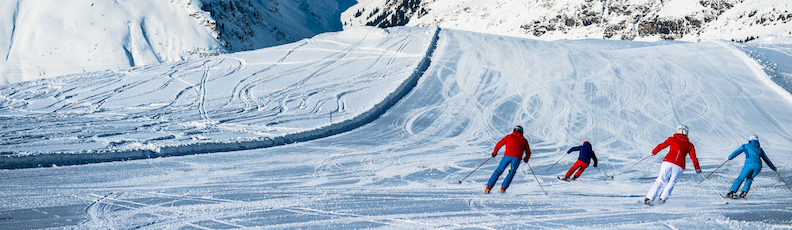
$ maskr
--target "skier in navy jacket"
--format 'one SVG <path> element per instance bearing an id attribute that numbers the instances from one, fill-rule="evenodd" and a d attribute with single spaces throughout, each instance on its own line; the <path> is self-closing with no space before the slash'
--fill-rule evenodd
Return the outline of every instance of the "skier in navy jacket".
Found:
<path id="1" fill-rule="evenodd" d="M 574 147 L 568 150 L 567 153 L 568 154 L 574 151 L 579 151 L 579 156 L 578 160 L 568 171 L 565 176 L 562 180 L 566 180 L 570 179 L 573 180 L 580 177 L 584 170 L 588 167 L 592 158 L 594 161 L 593 167 L 597 167 L 598 162 L 595 154 L 590 143 L 588 141 L 584 141 L 583 145 Z M 572 176 L 573 172 L 576 175 Z M 577 173 L 574 172 L 577 171 Z"/>
<path id="2" fill-rule="evenodd" d="M 736 179 L 727 195 L 729 197 L 736 198 L 736 192 L 739 188 L 741 184 L 745 181 L 742 192 L 739 196 L 739 198 L 744 198 L 750 189 L 754 177 L 761 171 L 762 165 L 762 159 L 772 170 L 776 171 L 777 169 L 770 161 L 760 146 L 758 138 L 756 135 L 749 137 L 749 143 L 742 145 L 730 155 L 728 159 L 732 160 L 740 154 L 744 152 L 746 157 L 745 163 L 741 173 Z"/>

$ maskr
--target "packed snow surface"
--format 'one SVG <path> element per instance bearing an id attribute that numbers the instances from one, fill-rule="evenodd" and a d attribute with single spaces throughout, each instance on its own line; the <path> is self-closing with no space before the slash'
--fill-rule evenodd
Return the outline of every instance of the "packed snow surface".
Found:
<path id="1" fill-rule="evenodd" d="M 382 30 L 365 27 L 341 33 L 331 33 L 275 48 L 171 64 L 102 72 L 0 86 L 0 116 L 3 120 L 2 139 L 4 162 L 0 162 L 0 168 L 13 168 L 55 164 L 68 164 L 147 157 L 161 155 L 182 155 L 197 152 L 226 151 L 270 146 L 325 136 L 364 124 L 380 114 L 401 95 L 408 92 L 428 63 L 425 57 L 434 36 L 427 36 L 425 29 Z"/>
<path id="2" fill-rule="evenodd" d="M 704 173 L 710 173 L 752 134 L 758 135 L 765 151 L 787 181 L 792 179 L 790 152 L 792 106 L 789 93 L 771 81 L 761 63 L 728 42 L 640 42 L 599 40 L 543 41 L 442 29 L 435 43 L 435 29 L 401 28 L 386 30 L 368 28 L 320 36 L 302 43 L 175 64 L 114 71 L 10 85 L 1 89 L 3 138 L 23 132 L 33 145 L 7 145 L 37 154 L 9 153 L 5 159 L 53 155 L 49 140 L 59 145 L 99 143 L 110 139 L 82 130 L 100 128 L 125 140 L 121 146 L 152 145 L 159 148 L 175 144 L 190 146 L 198 137 L 221 138 L 283 135 L 295 130 L 321 130 L 355 116 L 352 112 L 375 108 L 381 98 L 400 94 L 397 89 L 421 66 L 423 56 L 431 55 L 430 63 L 413 88 L 365 125 L 349 124 L 345 132 L 323 138 L 260 149 L 103 163 L 0 171 L 0 223 L 7 229 L 48 228 L 170 228 L 224 229 L 229 228 L 297 229 L 403 228 L 480 229 L 585 228 L 652 229 L 747 229 L 792 227 L 792 193 L 767 166 L 756 178 L 747 200 L 725 200 L 721 198 L 740 171 L 743 157 L 728 162 L 697 188 L 702 177 L 694 173 L 690 162 L 667 203 L 650 207 L 639 203 L 652 183 L 666 151 L 637 163 L 681 124 L 687 124 Z M 533 151 L 529 165 L 523 163 L 507 193 L 483 194 L 484 185 L 503 154 L 482 165 L 461 184 L 457 182 L 488 158 L 494 144 L 517 124 L 524 126 Z M 555 179 L 572 165 L 576 157 L 564 155 L 566 149 L 590 140 L 599 159 L 599 168 L 589 168 L 577 181 L 563 182 Z M 245 132 L 221 131 L 225 120 L 243 121 Z M 782 52 L 777 56 L 765 56 L 764 62 L 788 63 L 791 59 Z M 347 89 L 360 89 L 354 100 L 338 96 Z M 273 119 L 257 108 L 273 108 L 283 116 Z M 170 138 L 155 138 L 152 131 L 183 133 Z M 290 88 L 292 76 L 305 86 Z M 152 84 L 144 90 L 134 90 L 138 84 Z M 268 100 L 277 101 L 278 106 L 266 107 Z M 339 112 L 331 122 L 328 111 Z M 777 44 L 762 49 L 783 49 Z M 270 119 L 277 122 L 252 122 Z"/>

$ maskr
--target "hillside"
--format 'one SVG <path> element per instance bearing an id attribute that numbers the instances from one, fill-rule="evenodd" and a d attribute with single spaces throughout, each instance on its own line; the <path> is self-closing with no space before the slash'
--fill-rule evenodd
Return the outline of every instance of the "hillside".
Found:
<path id="1" fill-rule="evenodd" d="M 678 0 L 544 0 L 528 1 L 502 0 L 434 0 L 430 1 L 412 0 L 363 0 L 342 14 L 345 28 L 365 25 L 385 27 L 402 25 L 427 27 L 435 25 L 439 27 L 544 40 L 583 39 L 587 38 L 648 41 L 667 40 L 699 41 L 706 40 L 721 40 L 744 41 L 772 35 L 792 36 L 792 4 L 785 0 L 766 0 L 756 1 L 734 0 L 706 0 L 700 1 Z"/>
<path id="2" fill-rule="evenodd" d="M 12 83 L 71 74 L 163 63 L 169 63 L 232 52 L 251 50 L 294 42 L 324 32 L 341 30 L 340 13 L 352 4 L 352 0 L 308 0 L 302 1 L 278 0 L 138 0 L 134 1 L 88 0 L 51 1 L 5 0 L 0 3 L 0 84 Z"/>
<path id="3" fill-rule="evenodd" d="M 646 42 L 607 40 L 578 40 L 544 41 L 447 29 L 366 27 L 322 35 L 294 44 L 176 63 L 55 78 L 0 87 L 0 117 L 3 121 L 3 137 L 25 137 L 1 139 L 18 152 L 3 153 L 1 162 L 23 161 L 49 167 L 0 170 L 0 220 L 6 229 L 55 228 L 97 229 L 254 228 L 270 229 L 431 228 L 436 229 L 583 228 L 648 229 L 757 229 L 784 228 L 792 225 L 792 193 L 778 177 L 792 178 L 792 158 L 788 149 L 792 139 L 792 95 L 772 82 L 758 61 L 740 50 L 751 50 L 782 74 L 790 64 L 789 45 L 723 42 Z M 639 203 L 654 180 L 666 151 L 639 163 L 680 124 L 687 124 L 703 171 L 708 174 L 726 160 L 728 154 L 756 134 L 769 158 L 779 169 L 777 174 L 766 167 L 755 179 L 748 199 L 727 201 L 721 198 L 742 168 L 743 156 L 728 162 L 698 188 L 701 176 L 694 173 L 690 161 L 667 203 L 650 207 Z M 524 125 L 533 153 L 529 163 L 521 165 L 507 193 L 482 194 L 483 187 L 503 154 L 484 164 L 461 184 L 457 182 L 489 158 L 495 143 L 516 125 Z M 555 179 L 575 162 L 565 150 L 590 140 L 599 159 L 599 168 L 589 167 L 580 179 L 569 183 Z M 99 148 L 160 149 L 174 157 L 127 160 L 131 151 L 91 153 L 52 150 L 83 144 Z M 295 131 L 305 135 L 269 148 L 243 149 L 234 137 L 277 139 Z M 65 166 L 52 164 L 52 159 L 84 159 L 86 163 L 113 154 L 123 156 L 112 162 Z M 356 114 L 373 114 L 373 119 L 355 123 Z M 233 151 L 202 154 L 209 146 Z M 334 130 L 344 130 L 330 135 L 315 134 Z"/>

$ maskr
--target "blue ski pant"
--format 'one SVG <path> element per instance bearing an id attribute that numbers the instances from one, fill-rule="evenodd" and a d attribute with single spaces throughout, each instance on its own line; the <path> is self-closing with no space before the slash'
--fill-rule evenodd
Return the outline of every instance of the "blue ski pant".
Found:
<path id="1" fill-rule="evenodd" d="M 741 173 L 736 179 L 731 187 L 731 191 L 737 191 L 744 180 L 746 184 L 742 187 L 744 192 L 749 192 L 754 177 L 760 173 L 761 169 L 761 165 L 751 164 L 746 164 L 743 168 Z"/>
<path id="2" fill-rule="evenodd" d="M 511 169 L 502 184 L 502 188 L 508 188 L 514 176 L 515 175 L 520 164 L 520 159 L 514 157 L 508 156 L 504 156 L 500 163 L 498 167 L 493 173 L 487 184 L 489 186 L 494 186 L 497 180 L 506 168 L 508 166 L 511 164 Z"/>

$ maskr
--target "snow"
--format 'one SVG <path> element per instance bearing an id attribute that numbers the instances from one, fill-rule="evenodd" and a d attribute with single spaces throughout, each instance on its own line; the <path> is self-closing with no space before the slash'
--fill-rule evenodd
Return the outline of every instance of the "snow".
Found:
<path id="1" fill-rule="evenodd" d="M 164 63 L 170 63 L 217 55 L 221 53 L 245 51 L 295 42 L 324 32 L 341 30 L 340 13 L 351 5 L 353 0 L 305 0 L 301 1 L 283 0 L 264 1 L 258 0 L 88 0 L 53 1 L 5 0 L 0 2 L 0 84 L 6 84 L 80 73 Z"/>
<path id="2" fill-rule="evenodd" d="M 338 33 L 322 34 L 311 39 L 270 49 L 240 53 L 167 65 L 159 65 L 27 82 L 0 87 L 2 109 L 0 115 L 9 119 L 4 125 L 2 145 L 12 158 L 0 163 L 3 168 L 31 167 L 43 163 L 36 158 L 53 158 L 42 165 L 83 163 L 86 154 L 108 160 L 185 154 L 189 152 L 215 152 L 263 147 L 330 135 L 371 120 L 380 114 L 401 95 L 409 91 L 420 73 L 423 60 L 434 36 L 425 36 L 426 30 L 408 29 L 393 31 L 365 27 Z"/>
<path id="3" fill-rule="evenodd" d="M 639 204 L 656 175 L 663 156 L 650 157 L 628 169 L 672 133 L 678 124 L 687 124 L 704 172 L 709 173 L 752 134 L 757 134 L 767 155 L 789 181 L 792 163 L 787 147 L 792 139 L 789 92 L 772 88 L 764 63 L 790 66 L 788 57 L 767 55 L 758 60 L 743 50 L 789 50 L 789 45 L 732 44 L 725 42 L 644 42 L 597 40 L 542 41 L 446 29 L 416 28 L 375 29 L 367 27 L 336 33 L 325 34 L 293 44 L 178 63 L 108 71 L 7 85 L 0 88 L 3 145 L 17 150 L 3 154 L 2 162 L 23 158 L 49 165 L 47 156 L 69 154 L 89 158 L 98 156 L 76 150 L 109 148 L 103 140 L 125 140 L 120 146 L 133 149 L 177 147 L 185 156 L 0 171 L 0 220 L 5 228 L 130 229 L 312 228 L 331 229 L 367 228 L 514 229 L 537 228 L 682 229 L 728 229 L 789 228 L 792 224 L 792 193 L 768 167 L 758 176 L 747 199 L 726 202 L 715 193 L 725 193 L 742 167 L 741 157 L 729 162 L 698 187 L 701 177 L 693 172 L 690 162 L 667 203 L 650 207 Z M 534 153 L 529 164 L 522 164 L 512 185 L 505 194 L 482 194 L 483 187 L 501 156 L 489 161 L 459 185 L 458 181 L 489 157 L 493 145 L 516 124 L 523 125 Z M 338 123 L 340 132 L 271 147 L 204 154 L 189 147 L 205 138 L 228 140 L 208 143 L 227 149 L 235 137 L 270 137 L 324 130 Z M 574 157 L 567 157 L 548 170 L 568 149 L 586 140 L 592 142 L 601 168 L 589 168 L 578 181 L 562 182 L 556 179 L 574 163 Z M 375 119 L 344 123 L 370 112 Z M 22 139 L 42 144 L 30 145 L 7 143 Z M 330 123 L 327 112 L 342 104 Z M 56 152 L 57 148 L 74 148 L 69 152 Z M 613 181 L 604 176 L 618 174 Z"/>
<path id="4" fill-rule="evenodd" d="M 701 34 L 696 36 L 698 40 L 722 39 L 727 40 L 732 39 L 741 41 L 745 41 L 752 37 L 759 38 L 770 36 L 779 36 L 792 37 L 792 25 L 787 23 L 792 20 L 792 5 L 789 1 L 779 0 L 771 1 L 745 1 L 737 5 L 731 10 L 725 12 L 715 21 L 707 27 L 703 28 Z M 694 41 L 695 39 L 686 38 Z"/>
<path id="5" fill-rule="evenodd" d="M 205 27 L 200 25 L 189 13 L 198 12 L 194 4 L 187 5 L 191 1 L 181 0 L 179 5 L 166 1 L 143 0 L 139 1 L 95 1 L 85 0 L 63 1 L 38 1 L 10 0 L 1 4 L 2 16 L 0 48 L 3 59 L 0 63 L 0 78 L 5 84 L 69 74 L 177 61 L 188 59 L 191 54 L 197 57 L 201 53 L 216 53 L 221 47 L 219 43 Z"/>
<path id="6" fill-rule="evenodd" d="M 688 41 L 730 40 L 743 41 L 758 37 L 774 35 L 779 36 L 792 36 L 792 26 L 788 25 L 792 18 L 792 4 L 787 0 L 757 0 L 753 1 L 733 0 L 715 0 L 701 1 L 679 0 L 601 0 L 595 1 L 573 0 L 551 0 L 531 1 L 509 0 L 435 0 L 422 2 L 413 12 L 425 12 L 404 15 L 408 26 L 438 27 L 543 40 L 586 39 L 612 39 L 646 41 L 658 41 L 668 39 Z M 401 1 L 375 0 L 362 0 L 341 15 L 346 28 L 355 27 L 367 24 L 379 16 L 398 16 L 388 6 Z"/>

